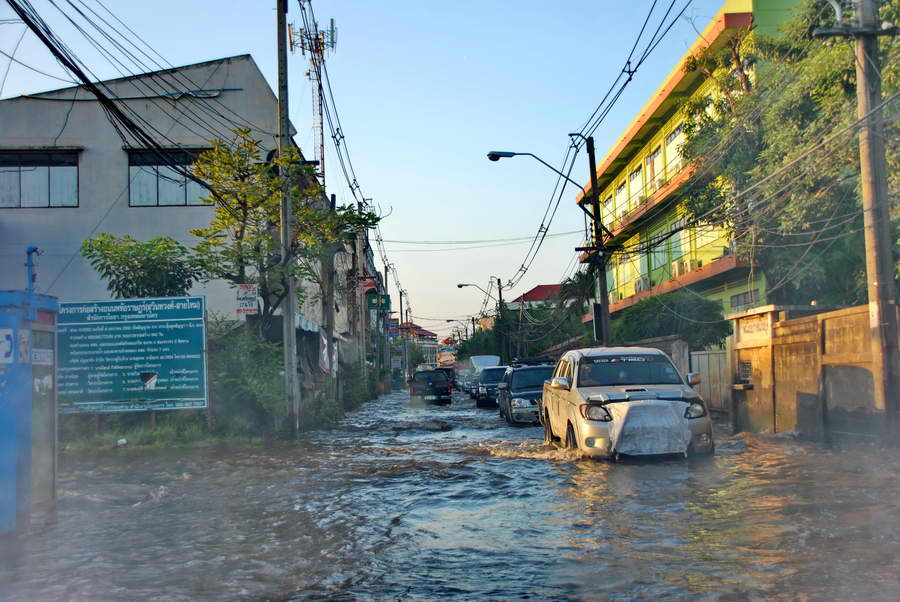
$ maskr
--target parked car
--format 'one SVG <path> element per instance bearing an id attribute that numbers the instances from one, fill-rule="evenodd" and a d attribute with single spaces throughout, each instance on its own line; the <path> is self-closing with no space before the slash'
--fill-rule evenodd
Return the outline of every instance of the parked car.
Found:
<path id="1" fill-rule="evenodd" d="M 471 379 L 471 371 L 466 369 L 458 371 L 456 382 L 457 388 L 462 392 L 468 392 L 469 387 Z"/>
<path id="2" fill-rule="evenodd" d="M 561 441 L 567 448 L 577 449 L 589 456 L 610 458 L 670 454 L 698 455 L 714 453 L 714 445 L 711 422 L 706 404 L 690 386 L 700 382 L 698 375 L 690 372 L 684 380 L 667 355 L 657 349 L 630 347 L 605 347 L 569 351 L 556 364 L 551 381 L 543 385 L 541 422 L 543 422 L 546 442 Z"/>
<path id="3" fill-rule="evenodd" d="M 542 393 L 544 381 L 549 380 L 553 374 L 554 368 L 553 364 L 533 365 L 529 364 L 519 365 L 513 364 L 506 371 L 498 387 L 497 400 L 500 414 L 509 424 L 540 424 L 539 403 Z"/>
<path id="4" fill-rule="evenodd" d="M 452 395 L 450 382 L 444 372 L 439 370 L 424 370 L 415 372 L 408 382 L 409 386 L 409 395 L 411 401 L 418 401 L 449 404 L 452 400 Z"/>
<path id="5" fill-rule="evenodd" d="M 479 374 L 478 383 L 475 398 L 477 407 L 496 407 L 497 387 L 505 372 L 508 366 L 496 366 L 482 369 Z"/>

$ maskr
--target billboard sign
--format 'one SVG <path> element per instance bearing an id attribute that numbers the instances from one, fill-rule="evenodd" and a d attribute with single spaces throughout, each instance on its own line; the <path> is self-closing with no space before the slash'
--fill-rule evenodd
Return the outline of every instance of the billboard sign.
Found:
<path id="1" fill-rule="evenodd" d="M 58 326 L 58 400 L 60 413 L 94 413 L 207 408 L 205 324 L 205 301 L 202 296 L 74 303 L 60 303 Z"/>

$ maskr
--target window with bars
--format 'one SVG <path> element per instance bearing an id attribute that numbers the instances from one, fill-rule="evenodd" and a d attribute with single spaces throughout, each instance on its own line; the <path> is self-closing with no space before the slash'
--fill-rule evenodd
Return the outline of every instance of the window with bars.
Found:
<path id="1" fill-rule="evenodd" d="M 747 291 L 731 296 L 730 301 L 732 311 L 739 311 L 753 307 L 759 304 L 760 297 L 757 289 Z"/>
<path id="2" fill-rule="evenodd" d="M 684 137 L 682 124 L 679 124 L 671 133 L 667 135 L 665 140 L 666 150 L 667 171 L 671 174 L 680 169 L 682 164 L 682 158 L 680 148 L 684 141 Z"/>
<path id="3" fill-rule="evenodd" d="M 660 187 L 664 176 L 664 172 L 662 160 L 662 150 L 661 146 L 657 146 L 647 157 L 646 161 L 647 171 L 647 180 L 648 192 L 653 193 Z"/>
<path id="4" fill-rule="evenodd" d="M 78 151 L 55 152 L 1 151 L 0 156 L 0 208 L 55 208 L 78 207 Z"/>
<path id="5" fill-rule="evenodd" d="M 643 194 L 643 174 L 642 167 L 639 166 L 629 174 L 630 194 L 630 200 L 629 205 L 632 207 L 636 206 L 640 201 Z"/>
<path id="6" fill-rule="evenodd" d="M 193 152 L 183 151 L 166 151 L 163 158 L 155 151 L 129 151 L 129 206 L 137 207 L 206 205 L 201 199 L 207 195 L 206 189 L 196 182 L 188 178 L 176 168 L 187 169 L 195 160 L 200 151 Z"/>

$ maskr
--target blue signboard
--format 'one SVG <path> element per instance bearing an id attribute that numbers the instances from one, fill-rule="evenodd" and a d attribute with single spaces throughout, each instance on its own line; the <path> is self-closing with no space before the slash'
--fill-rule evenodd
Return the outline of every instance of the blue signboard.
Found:
<path id="1" fill-rule="evenodd" d="M 201 409 L 207 407 L 205 337 L 205 304 L 203 296 L 60 304 L 58 324 L 58 399 L 60 412 L 118 412 L 178 409 Z"/>

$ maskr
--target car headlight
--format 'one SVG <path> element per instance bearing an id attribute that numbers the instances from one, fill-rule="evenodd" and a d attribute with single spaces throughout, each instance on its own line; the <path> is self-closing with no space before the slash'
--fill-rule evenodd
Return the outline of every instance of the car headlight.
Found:
<path id="1" fill-rule="evenodd" d="M 606 408 L 600 405 L 592 404 L 586 404 L 581 406 L 580 405 L 582 416 L 589 420 L 607 422 L 612 421 L 612 418 Z"/>
<path id="2" fill-rule="evenodd" d="M 511 407 L 518 408 L 524 408 L 529 407 L 532 405 L 531 401 L 526 399 L 520 398 L 513 398 L 510 403 Z"/>
<path id="3" fill-rule="evenodd" d="M 690 419 L 694 419 L 702 417 L 707 415 L 705 406 L 700 402 L 695 401 L 690 403 L 685 412 L 684 417 Z"/>
<path id="4" fill-rule="evenodd" d="M 479 386 L 478 389 L 479 393 L 485 394 L 484 393 L 486 392 L 486 388 L 483 386 Z"/>

